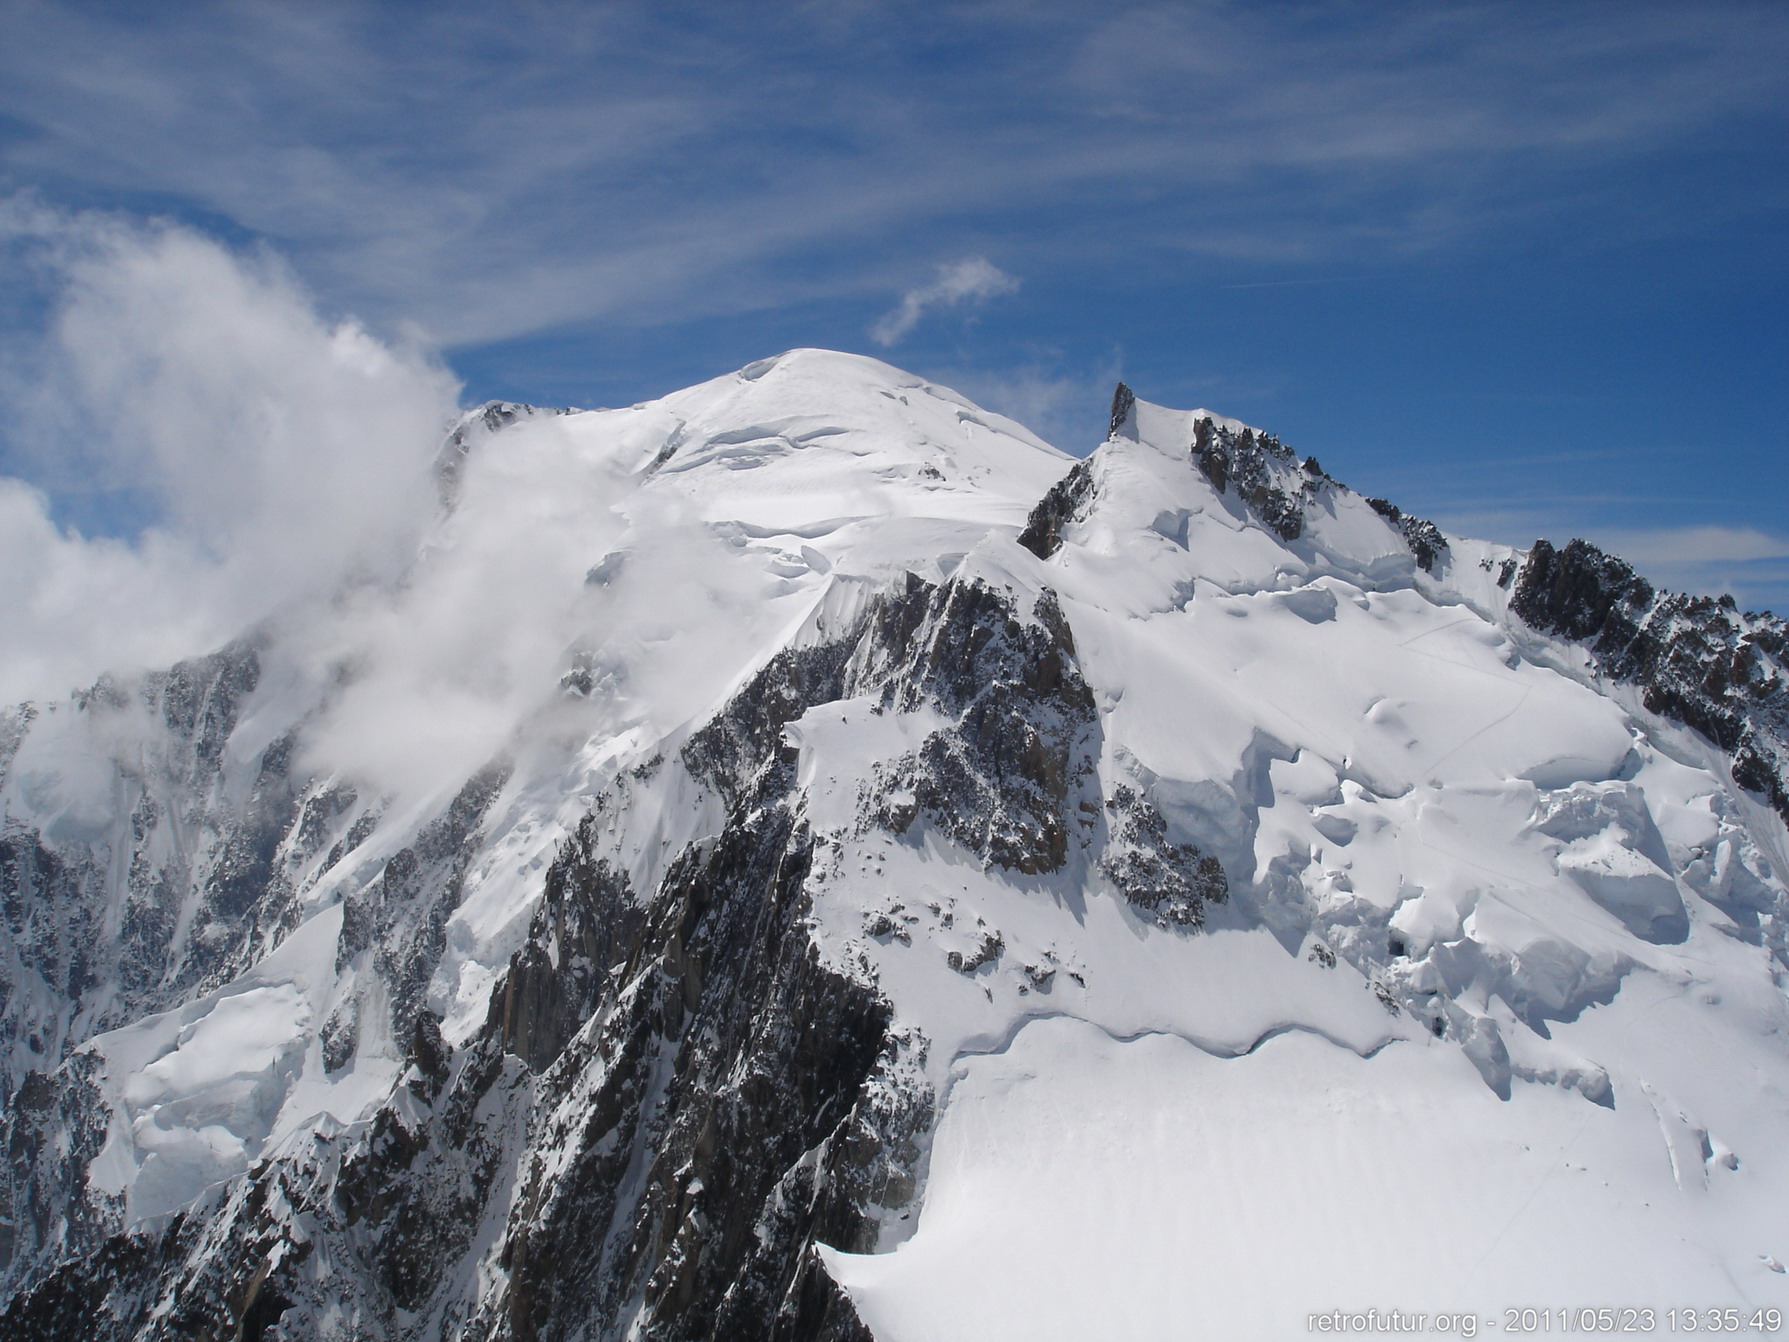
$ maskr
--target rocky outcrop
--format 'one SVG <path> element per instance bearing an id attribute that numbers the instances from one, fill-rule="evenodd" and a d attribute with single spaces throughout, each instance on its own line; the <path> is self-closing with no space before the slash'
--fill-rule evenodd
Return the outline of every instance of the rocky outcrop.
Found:
<path id="1" fill-rule="evenodd" d="M 953 725 L 930 734 L 918 750 L 881 768 L 865 803 L 879 824 L 903 835 L 922 814 L 969 851 L 1002 868 L 1032 874 L 1058 870 L 1067 861 L 1078 790 L 1092 774 L 1096 717 L 1092 694 L 1075 663 L 1074 640 L 1054 596 L 1047 589 L 1023 615 L 1010 594 L 971 580 L 933 588 L 912 585 L 903 599 L 886 607 L 879 655 L 886 659 L 883 705 L 898 712 L 931 705 L 951 719 Z"/>
<path id="2" fill-rule="evenodd" d="M 1599 675 L 1637 687 L 1646 710 L 1693 729 L 1731 756 L 1734 781 L 1765 799 L 1789 820 L 1789 684 L 1783 673 L 1789 662 L 1789 626 L 1775 616 L 1739 612 L 1730 598 L 1694 597 L 1658 591 L 1626 562 L 1578 539 L 1559 550 L 1544 540 L 1536 542 L 1516 578 L 1509 608 L 1533 629 L 1585 645 Z"/>
<path id="3" fill-rule="evenodd" d="M 1284 541 L 1293 542 L 1303 536 L 1313 508 L 1325 505 L 1325 490 L 1349 492 L 1323 470 L 1313 457 L 1301 461 L 1278 438 L 1246 427 L 1233 428 L 1206 415 L 1195 420 L 1191 457 L 1211 486 Z M 1092 510 L 1096 488 L 1093 458 L 1077 462 L 1032 509 L 1018 538 L 1019 544 L 1046 561 L 1060 550 L 1068 527 L 1086 519 Z M 1432 522 L 1406 513 L 1385 499 L 1369 498 L 1364 501 L 1398 533 L 1423 571 L 1432 573 L 1449 549 L 1445 536 Z M 1108 438 L 1136 437 L 1135 396 L 1123 382 L 1116 386 Z"/>
<path id="4" fill-rule="evenodd" d="M 1018 538 L 1018 543 L 1041 559 L 1048 559 L 1061 548 L 1064 531 L 1069 524 L 1085 518 L 1094 493 L 1091 464 L 1083 459 L 1047 492 L 1030 513 L 1025 527 Z"/>
<path id="5" fill-rule="evenodd" d="M 1200 470 L 1219 493 L 1238 500 L 1260 522 L 1287 543 L 1303 536 L 1312 508 L 1320 503 L 1325 487 L 1346 492 L 1346 488 L 1323 471 L 1313 456 L 1302 461 L 1276 437 L 1246 427 L 1236 431 L 1207 416 L 1195 421 L 1192 455 Z M 1404 540 L 1419 567 L 1430 574 L 1449 549 L 1445 536 L 1433 523 L 1406 513 L 1385 499 L 1368 498 L 1364 500 Z"/>
<path id="6" fill-rule="evenodd" d="M 1116 437 L 1132 424 L 1136 399 L 1133 391 L 1126 383 L 1119 381 L 1115 388 L 1109 417 L 1108 438 Z"/>
<path id="7" fill-rule="evenodd" d="M 804 926 L 812 842 L 783 789 L 766 788 L 745 802 L 713 845 L 690 850 L 674 863 L 620 964 L 616 989 L 543 1077 L 534 1122 L 555 1139 L 538 1145 L 524 1168 L 498 1255 L 506 1280 L 473 1321 L 472 1335 L 524 1339 L 632 1334 L 649 1338 L 855 1338 L 867 1336 L 812 1254 L 815 1242 L 862 1248 L 874 1241 L 874 1199 L 889 1143 L 867 1089 L 897 1059 L 886 1010 L 873 990 L 819 963 Z"/>
<path id="8" fill-rule="evenodd" d="M 1369 498 L 1365 501 L 1404 538 L 1420 568 L 1433 574 L 1436 563 L 1449 549 L 1445 536 L 1433 523 L 1406 513 L 1386 500 L 1378 498 Z"/>
<path id="9" fill-rule="evenodd" d="M 503 1046 L 538 1074 L 550 1067 L 603 1000 L 617 989 L 613 967 L 624 963 L 642 933 L 646 912 L 631 890 L 626 875 L 593 853 L 592 818 L 586 818 L 576 837 L 549 870 L 543 895 L 532 919 L 526 944 L 511 959 L 497 1010 Z"/>
<path id="10" fill-rule="evenodd" d="M 1244 428 L 1238 432 L 1205 416 L 1195 422 L 1192 452 L 1195 463 L 1217 492 L 1235 497 L 1266 526 L 1285 541 L 1295 541 L 1303 532 L 1307 510 L 1321 484 L 1330 480 L 1311 457 L 1300 466 L 1294 454 L 1275 437 Z"/>
<path id="11" fill-rule="evenodd" d="M 866 817 L 892 832 L 904 835 L 922 815 L 980 858 L 1008 869 L 1032 874 L 1059 869 L 1067 859 L 1077 789 L 1091 775 L 1096 717 L 1091 692 L 1076 666 L 1072 634 L 1053 594 L 1047 590 L 1024 612 L 1013 592 L 970 577 L 933 585 L 909 573 L 902 586 L 873 600 L 860 627 L 833 643 L 779 652 L 728 709 L 692 738 L 683 755 L 690 770 L 733 801 L 757 783 L 755 771 L 794 757 L 781 729 L 812 705 L 873 693 L 884 712 L 936 711 L 951 724 L 929 733 L 919 749 L 883 765 L 863 800 Z"/>
<path id="12" fill-rule="evenodd" d="M 1129 903 L 1161 927 L 1197 928 L 1203 924 L 1205 905 L 1226 899 L 1228 882 L 1219 860 L 1191 844 L 1171 842 L 1165 818 L 1141 791 L 1121 784 L 1106 803 L 1109 831 L 1100 870 Z"/>

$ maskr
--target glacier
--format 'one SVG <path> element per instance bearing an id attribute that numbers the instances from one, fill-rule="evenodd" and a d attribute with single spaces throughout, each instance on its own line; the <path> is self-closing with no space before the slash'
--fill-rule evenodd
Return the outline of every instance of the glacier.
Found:
<path id="1" fill-rule="evenodd" d="M 400 580 L 354 579 L 324 602 L 292 603 L 222 648 L 0 713 L 0 1054 L 5 1060 L 2 1337 L 266 1339 L 823 1339 L 1293 1337 L 1333 1310 L 1420 1313 L 1462 1336 L 1522 1307 L 1780 1310 L 1789 1304 L 1789 891 L 1789 630 L 1724 600 L 1667 594 L 1584 542 L 1522 550 L 1445 534 L 1237 420 L 1116 394 L 1108 439 L 1079 460 L 948 390 L 867 357 L 800 349 L 632 408 L 561 412 L 493 402 L 455 426 L 435 467 L 439 509 Z"/>

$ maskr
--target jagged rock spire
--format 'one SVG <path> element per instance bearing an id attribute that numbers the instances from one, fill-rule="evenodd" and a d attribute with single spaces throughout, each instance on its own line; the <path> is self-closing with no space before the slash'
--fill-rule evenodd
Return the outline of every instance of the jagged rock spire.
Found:
<path id="1" fill-rule="evenodd" d="M 1125 382 L 1119 381 L 1115 389 L 1110 414 L 1109 437 L 1116 437 L 1127 424 L 1132 421 L 1135 403 L 1135 395 Z"/>

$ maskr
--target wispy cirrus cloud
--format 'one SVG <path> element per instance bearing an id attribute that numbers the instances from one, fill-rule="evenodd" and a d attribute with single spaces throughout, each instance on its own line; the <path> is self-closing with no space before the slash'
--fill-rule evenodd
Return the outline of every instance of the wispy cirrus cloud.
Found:
<path id="1" fill-rule="evenodd" d="M 463 0 L 427 7 L 205 3 L 144 10 L 11 0 L 0 50 L 0 172 L 66 199 L 127 200 L 274 240 L 330 301 L 388 322 L 411 318 L 455 346 L 581 323 L 662 321 L 824 300 L 872 303 L 924 256 L 974 251 L 992 231 L 1023 273 L 1158 256 L 1315 260 L 1451 247 L 1578 215 L 1656 231 L 1759 207 L 1757 179 L 1688 193 L 1641 191 L 1606 170 L 1692 145 L 1714 125 L 1781 114 L 1777 74 L 1789 53 L 1789 26 L 1779 5 L 1741 1 L 1702 9 L 1636 0 L 1613 24 L 1605 7 L 1514 3 L 1300 7 L 990 3 L 925 10 L 901 0 L 856 7 L 544 4 L 495 10 Z"/>
<path id="2" fill-rule="evenodd" d="M 1748 563 L 1763 560 L 1789 559 L 1789 537 L 1778 536 L 1747 526 L 1698 525 L 1648 528 L 1613 528 L 1600 532 L 1600 542 L 1638 564 L 1669 565 L 1724 564 Z"/>
<path id="3" fill-rule="evenodd" d="M 873 339 L 884 347 L 892 346 L 907 336 L 928 312 L 940 308 L 955 308 L 984 302 L 991 298 L 1016 292 L 1021 282 L 978 255 L 938 266 L 937 276 L 931 283 L 907 290 L 899 304 L 875 323 L 870 332 Z"/>

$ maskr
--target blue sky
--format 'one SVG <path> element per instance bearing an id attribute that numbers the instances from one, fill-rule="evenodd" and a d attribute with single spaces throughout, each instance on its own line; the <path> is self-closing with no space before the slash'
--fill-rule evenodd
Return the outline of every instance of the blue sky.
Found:
<path id="1" fill-rule="evenodd" d="M 1789 608 L 1789 245 L 1789 8 L 1778 0 L 1683 3 L 1057 3 L 593 4 L 50 4 L 0 0 L 0 187 L 14 218 L 0 225 L 0 320 L 14 384 L 29 380 L 70 290 L 65 238 L 103 217 L 131 229 L 165 218 L 295 282 L 327 317 L 355 316 L 384 340 L 435 352 L 463 382 L 462 396 L 590 405 L 642 400 L 797 344 L 875 353 L 1019 417 L 1075 453 L 1095 444 L 1114 377 L 1163 404 L 1207 406 L 1268 428 L 1348 482 L 1461 530 L 1515 543 L 1589 535 L 1666 581 Z M 23 415 L 0 434 L 0 471 L 44 488 L 57 521 L 125 535 L 171 508 L 129 468 L 130 433 L 112 425 L 102 470 L 74 418 Z"/>

